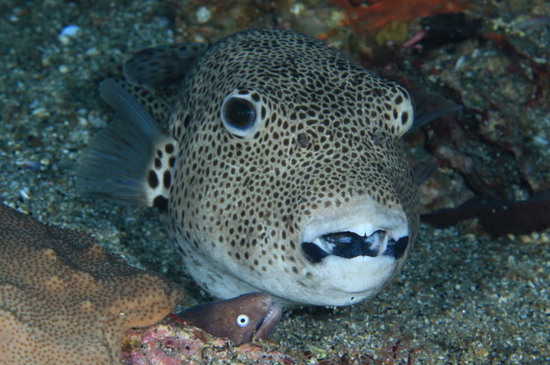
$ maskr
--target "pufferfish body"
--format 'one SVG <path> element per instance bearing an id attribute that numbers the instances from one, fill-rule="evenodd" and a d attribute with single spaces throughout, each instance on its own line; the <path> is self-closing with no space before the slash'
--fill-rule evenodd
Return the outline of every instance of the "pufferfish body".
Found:
<path id="1" fill-rule="evenodd" d="M 274 29 L 256 29 L 239 32 L 213 44 L 183 44 L 148 49 L 135 54 L 124 66 L 124 80 L 107 79 L 100 84 L 100 95 L 117 111 L 114 120 L 92 140 L 81 161 L 78 186 L 83 195 L 107 198 L 126 203 L 157 207 L 172 240 L 181 252 L 188 271 L 200 285 L 216 297 L 227 298 L 254 291 L 268 293 L 287 305 L 349 305 L 374 295 L 390 280 L 401 267 L 415 239 L 418 227 L 417 188 L 400 138 L 413 125 L 413 108 L 408 92 L 397 84 L 378 77 L 340 52 L 315 39 L 291 31 Z"/>

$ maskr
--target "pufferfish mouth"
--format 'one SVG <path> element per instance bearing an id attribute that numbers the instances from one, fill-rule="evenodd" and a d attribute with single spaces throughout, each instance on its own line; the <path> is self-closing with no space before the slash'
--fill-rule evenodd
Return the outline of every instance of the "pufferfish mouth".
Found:
<path id="1" fill-rule="evenodd" d="M 376 257 L 383 256 L 387 256 L 399 259 L 404 253 L 408 247 L 409 239 L 408 235 L 400 237 L 394 238 L 387 231 L 379 229 L 369 232 L 365 229 L 360 228 L 351 230 L 339 231 L 321 235 L 309 241 L 302 242 L 302 249 L 307 259 L 313 263 L 319 263 L 327 256 L 332 255 L 348 259 L 350 259 L 360 256 Z"/>

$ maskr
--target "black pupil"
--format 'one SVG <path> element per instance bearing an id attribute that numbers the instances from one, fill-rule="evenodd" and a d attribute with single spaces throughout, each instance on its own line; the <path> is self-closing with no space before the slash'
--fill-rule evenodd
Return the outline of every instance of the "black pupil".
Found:
<path id="1" fill-rule="evenodd" d="M 253 105 L 247 100 L 240 98 L 232 98 L 225 103 L 224 114 L 227 123 L 229 123 L 232 127 L 240 129 L 246 129 L 250 128 L 253 124 L 256 117 L 256 113 Z"/>

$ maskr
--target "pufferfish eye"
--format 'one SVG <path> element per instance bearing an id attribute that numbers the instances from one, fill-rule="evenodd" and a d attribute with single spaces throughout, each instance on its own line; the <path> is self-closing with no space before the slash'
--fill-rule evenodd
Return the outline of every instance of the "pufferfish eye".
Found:
<path id="1" fill-rule="evenodd" d="M 251 93 L 241 90 L 235 90 L 224 98 L 221 108 L 221 117 L 224 125 L 229 132 L 237 136 L 244 137 L 251 135 L 258 129 L 262 116 L 260 111 L 262 108 L 262 104 L 259 95 L 256 93 Z"/>
<path id="2" fill-rule="evenodd" d="M 249 323 L 249 318 L 247 315 L 243 314 L 242 314 L 237 317 L 236 322 L 239 327 L 246 327 Z"/>
<path id="3" fill-rule="evenodd" d="M 242 130 L 247 130 L 252 126 L 256 119 L 256 113 L 253 105 L 248 100 L 240 98 L 232 97 L 226 101 L 223 107 L 223 112 L 222 116 L 224 119 L 224 121 L 232 127 Z"/>

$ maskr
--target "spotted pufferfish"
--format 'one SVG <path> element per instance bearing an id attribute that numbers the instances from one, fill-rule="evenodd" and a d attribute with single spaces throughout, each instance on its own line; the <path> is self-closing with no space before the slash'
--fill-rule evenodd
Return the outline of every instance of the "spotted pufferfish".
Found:
<path id="1" fill-rule="evenodd" d="M 419 222 L 416 184 L 400 138 L 413 126 L 413 106 L 408 92 L 395 82 L 386 81 L 323 42 L 288 30 L 272 29 L 254 29 L 237 33 L 213 44 L 194 43 L 151 48 L 139 52 L 123 65 L 123 80 L 107 79 L 100 84 L 100 96 L 116 110 L 114 120 L 92 140 L 82 158 L 77 185 L 83 196 L 103 197 L 125 203 L 157 207 L 171 239 L 181 253 L 188 271 L 198 283 L 215 297 L 228 298 L 254 291 L 266 292 L 287 305 L 341 306 L 356 303 L 377 293 L 401 268 L 416 238 Z"/>

